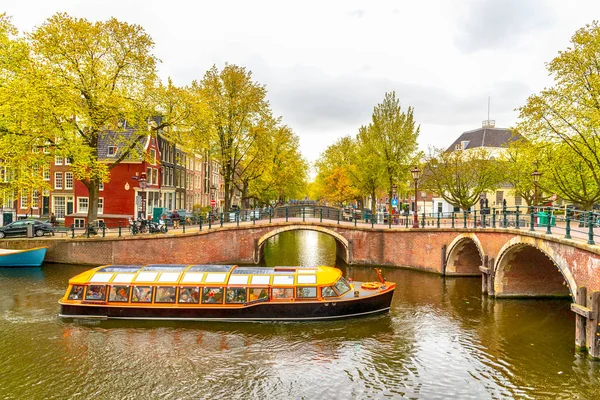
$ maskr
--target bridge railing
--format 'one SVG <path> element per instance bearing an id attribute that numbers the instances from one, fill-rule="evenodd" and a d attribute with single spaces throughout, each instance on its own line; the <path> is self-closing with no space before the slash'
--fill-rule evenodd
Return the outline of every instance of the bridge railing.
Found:
<path id="1" fill-rule="evenodd" d="M 327 221 L 349 226 L 396 229 L 403 228 L 447 228 L 464 229 L 513 228 L 583 240 L 590 244 L 600 243 L 600 213 L 559 207 L 534 207 L 528 206 L 494 207 L 468 212 L 421 213 L 416 216 L 412 213 L 393 213 L 379 212 L 375 214 L 365 211 L 359 212 L 330 207 L 310 205 L 295 205 L 282 207 L 249 209 L 228 213 L 215 213 L 202 217 L 180 219 L 178 224 L 170 220 L 164 228 L 152 229 L 147 221 L 142 224 L 99 222 L 92 227 L 81 225 L 60 228 L 55 231 L 74 237 L 120 236 L 146 234 L 159 234 L 169 232 L 201 231 L 218 227 L 289 221 Z"/>

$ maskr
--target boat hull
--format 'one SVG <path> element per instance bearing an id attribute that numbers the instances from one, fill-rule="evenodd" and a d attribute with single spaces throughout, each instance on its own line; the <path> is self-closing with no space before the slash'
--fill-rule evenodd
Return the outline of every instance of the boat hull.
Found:
<path id="1" fill-rule="evenodd" d="M 211 308 L 203 306 L 192 307 L 188 306 L 156 307 L 108 306 L 104 304 L 60 304 L 60 316 L 66 318 L 132 319 L 155 320 L 179 320 L 202 321 L 208 320 L 221 321 L 298 321 L 339 319 L 369 315 L 387 312 L 389 311 L 394 289 L 391 289 L 374 295 L 352 299 L 338 299 L 329 302 L 319 301 L 310 302 L 298 301 L 286 303 L 274 302 L 266 302 L 237 307 L 227 307 Z"/>
<path id="2" fill-rule="evenodd" d="M 0 252 L 0 268 L 25 267 L 39 267 L 43 262 L 48 248 L 44 247 L 42 248 L 37 248 L 25 250 Z"/>

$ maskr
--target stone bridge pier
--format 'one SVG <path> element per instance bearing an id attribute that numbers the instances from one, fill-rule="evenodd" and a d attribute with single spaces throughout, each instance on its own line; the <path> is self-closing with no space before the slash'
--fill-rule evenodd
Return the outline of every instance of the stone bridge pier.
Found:
<path id="1" fill-rule="evenodd" d="M 181 234 L 127 237 L 8 240 L 0 241 L 0 248 L 25 248 L 48 246 L 47 261 L 60 263 L 83 264 L 217 263 L 224 264 L 245 264 L 258 263 L 263 259 L 264 246 L 269 239 L 283 232 L 298 230 L 313 230 L 330 236 L 335 240 L 337 256 L 348 264 L 403 267 L 427 271 L 456 279 L 481 276 L 482 292 L 495 299 L 542 297 L 571 297 L 571 308 L 576 315 L 576 346 L 600 359 L 600 343 L 598 339 L 598 325 L 600 313 L 600 246 L 589 245 L 582 241 L 562 239 L 556 236 L 510 228 L 461 229 L 443 228 L 404 229 L 361 226 L 345 223 L 311 221 L 304 222 L 296 220 L 288 222 L 278 221 L 215 228 Z"/>

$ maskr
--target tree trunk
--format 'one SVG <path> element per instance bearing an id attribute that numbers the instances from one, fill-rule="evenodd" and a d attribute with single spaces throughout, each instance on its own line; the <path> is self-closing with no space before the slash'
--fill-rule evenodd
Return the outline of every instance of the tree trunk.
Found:
<path id="1" fill-rule="evenodd" d="M 376 211 L 376 205 L 377 207 L 376 200 L 376 196 L 375 189 L 373 189 L 371 193 L 371 198 L 372 202 L 371 209 L 372 215 L 375 215 Z"/>
<path id="2" fill-rule="evenodd" d="M 88 225 L 92 225 L 97 219 L 98 213 L 99 186 L 99 181 L 96 177 L 95 179 L 87 180 L 82 181 L 88 190 L 88 206 L 87 221 Z"/>

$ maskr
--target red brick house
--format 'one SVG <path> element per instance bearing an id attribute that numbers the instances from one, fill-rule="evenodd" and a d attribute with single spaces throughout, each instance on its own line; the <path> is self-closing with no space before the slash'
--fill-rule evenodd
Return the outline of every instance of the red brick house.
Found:
<path id="1" fill-rule="evenodd" d="M 98 220 L 105 222 L 106 226 L 110 228 L 116 228 L 120 221 L 124 228 L 128 228 L 128 221 L 132 216 L 145 218 L 152 214 L 153 208 L 159 206 L 161 194 L 160 153 L 156 137 L 149 135 L 139 139 L 138 151 L 139 155 L 128 157 L 110 170 L 110 181 L 102 185 L 99 192 Z M 89 203 L 89 194 L 86 186 L 80 181 L 75 181 L 74 190 L 74 212 L 65 217 L 65 226 L 85 227 L 87 223 L 87 214 Z M 128 143 L 128 137 L 133 136 L 134 130 L 122 133 L 108 133 L 100 138 L 98 151 L 99 159 L 109 164 L 115 161 L 122 153 L 118 143 Z M 118 141 L 114 139 L 114 135 L 123 135 L 125 140 Z"/>

